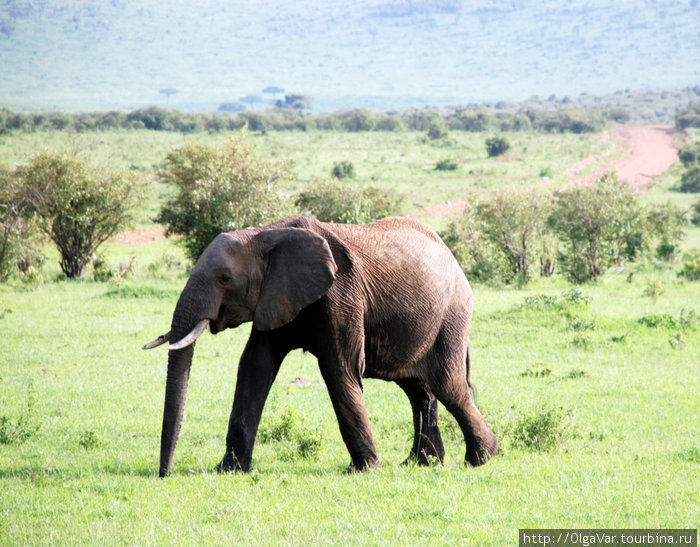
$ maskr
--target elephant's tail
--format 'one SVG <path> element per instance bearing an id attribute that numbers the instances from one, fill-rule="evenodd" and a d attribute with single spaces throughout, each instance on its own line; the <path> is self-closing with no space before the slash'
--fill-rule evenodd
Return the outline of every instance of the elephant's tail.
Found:
<path id="1" fill-rule="evenodd" d="M 467 347 L 466 364 L 466 368 L 467 382 L 470 393 L 475 404 L 477 399 L 477 390 L 476 385 L 472 382 L 471 368 L 471 364 L 470 349 L 468 345 Z"/>

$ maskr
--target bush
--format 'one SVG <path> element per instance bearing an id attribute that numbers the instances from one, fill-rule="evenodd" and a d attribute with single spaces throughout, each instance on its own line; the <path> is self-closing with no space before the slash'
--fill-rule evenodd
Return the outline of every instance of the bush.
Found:
<path id="1" fill-rule="evenodd" d="M 544 220 L 548 204 L 546 199 L 532 192 L 506 192 L 487 200 L 483 200 L 468 205 L 460 219 L 450 224 L 443 238 L 469 277 L 479 281 L 508 283 L 519 277 L 523 282 L 531 277 L 532 264 L 543 249 L 541 242 L 544 236 Z"/>
<path id="2" fill-rule="evenodd" d="M 502 137 L 494 137 L 486 139 L 485 144 L 487 152 L 489 157 L 496 157 L 502 155 L 510 148 L 510 144 L 506 138 Z"/>
<path id="3" fill-rule="evenodd" d="M 700 255 L 693 257 L 688 257 L 684 260 L 682 270 L 678 274 L 679 277 L 682 277 L 690 281 L 696 281 L 700 280 Z"/>
<path id="4" fill-rule="evenodd" d="M 296 196 L 295 205 L 305 213 L 311 215 L 324 222 L 353 223 L 368 223 L 389 216 L 398 215 L 400 211 L 401 198 L 386 191 L 372 186 L 363 186 L 332 179 L 330 180 L 318 180 L 313 182 Z"/>
<path id="5" fill-rule="evenodd" d="M 546 452 L 555 450 L 565 437 L 568 425 L 567 421 L 572 411 L 565 411 L 561 408 L 547 408 L 543 407 L 537 411 L 530 414 L 521 414 L 513 428 L 512 439 L 512 447 L 535 451 Z"/>
<path id="6" fill-rule="evenodd" d="M 374 115 L 370 110 L 357 108 L 347 111 L 343 111 L 337 114 L 343 129 L 350 132 L 371 131 L 375 129 L 376 125 Z"/>
<path id="7" fill-rule="evenodd" d="M 591 279 L 596 280 L 608 267 L 636 254 L 639 246 L 643 243 L 643 238 L 639 235 L 644 233 L 644 216 L 635 194 L 628 188 L 619 182 L 615 174 L 606 174 L 590 186 L 578 186 L 563 190 L 555 194 L 556 199 L 548 219 L 548 225 L 562 241 L 565 247 L 559 254 L 558 261 L 569 278 L 576 283 L 581 283 Z"/>
<path id="8" fill-rule="evenodd" d="M 651 241 L 658 241 L 655 250 L 657 258 L 664 261 L 671 261 L 678 252 L 680 242 L 685 235 L 684 228 L 687 223 L 685 211 L 672 203 L 668 203 L 654 206 L 647 210 L 642 237 L 642 246 L 649 246 Z M 628 258 L 635 258 L 634 254 L 628 254 Z"/>
<path id="9" fill-rule="evenodd" d="M 436 170 L 443 171 L 453 171 L 458 169 L 459 165 L 457 161 L 453 159 L 449 158 L 445 158 L 438 161 L 435 167 Z"/>
<path id="10" fill-rule="evenodd" d="M 686 193 L 700 193 L 700 164 L 695 164 L 686 169 L 684 173 L 682 174 L 679 189 L 680 191 Z"/>
<path id="11" fill-rule="evenodd" d="M 477 203 L 467 202 L 464 212 L 460 218 L 450 223 L 445 231 L 440 234 L 445 243 L 451 251 L 470 280 L 491 284 L 498 284 L 507 283 L 513 280 L 515 273 L 506 258 L 504 253 L 491 242 L 486 234 L 486 227 L 477 214 Z"/>
<path id="12" fill-rule="evenodd" d="M 351 178 L 355 178 L 355 171 L 354 164 L 349 161 L 344 160 L 339 162 L 334 163 L 331 173 L 332 176 L 338 179 Z"/>
<path id="13" fill-rule="evenodd" d="M 692 206 L 691 210 L 692 212 L 691 220 L 692 224 L 696 226 L 700 226 L 700 200 L 697 200 Z"/>
<path id="14" fill-rule="evenodd" d="M 678 112 L 675 120 L 676 126 L 680 129 L 686 129 L 690 127 L 700 127 L 700 102 L 694 102 L 689 104 L 686 108 Z"/>
<path id="15" fill-rule="evenodd" d="M 260 426 L 257 437 L 258 441 L 263 444 L 276 443 L 283 449 L 284 459 L 293 461 L 299 458 L 308 460 L 317 458 L 320 453 L 323 445 L 323 437 L 321 432 L 305 425 L 304 419 L 291 409 L 287 409 L 285 413 L 275 419 L 270 423 L 264 421 Z"/>
<path id="16" fill-rule="evenodd" d="M 482 222 L 484 233 L 490 242 L 503 252 L 514 273 L 526 280 L 531 277 L 531 267 L 539 238 L 543 235 L 544 227 L 544 220 L 548 207 L 547 202 L 537 194 L 533 192 L 506 192 L 498 195 L 492 199 L 482 201 L 477 204 L 476 211 L 477 218 Z"/>
<path id="17" fill-rule="evenodd" d="M 279 181 L 292 177 L 290 164 L 274 161 L 257 155 L 244 130 L 228 138 L 219 150 L 203 144 L 189 144 L 171 151 L 166 157 L 165 166 L 161 173 L 161 180 L 177 187 L 177 196 L 162 207 L 156 221 L 166 225 L 166 234 L 179 236 L 189 258 L 195 262 L 208 244 L 220 233 L 270 223 L 294 212 L 287 204 L 286 197 L 276 188 Z"/>
<path id="18" fill-rule="evenodd" d="M 679 158 L 685 167 L 689 167 L 694 164 L 700 162 L 700 142 L 695 142 L 695 143 L 686 145 L 682 147 L 679 151 Z"/>
<path id="19" fill-rule="evenodd" d="M 427 136 L 429 140 L 433 141 L 442 140 L 447 138 L 449 134 L 447 129 L 442 120 L 436 119 L 431 122 L 427 132 Z"/>
<path id="20" fill-rule="evenodd" d="M 10 170 L 0 165 L 0 281 L 6 281 L 19 261 L 26 259 L 30 255 L 35 255 L 38 246 L 28 245 L 31 232 L 32 224 L 26 217 L 30 204 L 21 190 L 21 185 L 18 180 Z"/>
<path id="21" fill-rule="evenodd" d="M 14 421 L 8 415 L 0 415 L 0 444 L 21 444 L 25 442 L 35 435 L 39 430 L 41 426 L 33 423 L 34 397 L 34 391 L 33 384 L 29 384 L 27 391 L 27 400 L 24 408 L 18 417 Z"/>
<path id="22" fill-rule="evenodd" d="M 101 244 L 120 231 L 130 219 L 129 212 L 136 202 L 138 195 L 136 182 L 131 175 L 115 172 L 106 172 L 91 168 L 86 163 L 71 155 L 46 151 L 38 154 L 25 166 L 18 168 L 17 173 L 23 194 L 29 203 L 29 209 L 36 217 L 38 226 L 55 244 L 60 254 L 60 266 L 65 275 L 70 278 L 80 277 L 85 266 Z"/>

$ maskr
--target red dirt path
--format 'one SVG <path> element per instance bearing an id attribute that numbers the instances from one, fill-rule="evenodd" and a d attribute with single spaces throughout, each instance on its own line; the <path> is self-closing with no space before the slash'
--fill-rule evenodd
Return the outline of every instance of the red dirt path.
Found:
<path id="1" fill-rule="evenodd" d="M 602 134 L 601 139 L 612 146 L 601 154 L 584 158 L 565 170 L 560 176 L 570 184 L 581 183 L 591 183 L 604 173 L 615 170 L 620 180 L 627 183 L 641 193 L 650 190 L 656 182 L 654 179 L 667 171 L 678 158 L 674 128 L 670 125 L 627 126 L 620 128 L 614 133 L 619 146 L 628 151 L 623 158 L 611 161 L 610 157 L 616 150 L 616 145 L 607 132 Z M 466 200 L 458 200 L 414 210 L 408 216 L 421 217 L 444 218 L 457 215 L 464 207 Z M 552 185 L 557 181 L 547 181 L 536 186 Z M 581 171 L 593 165 L 585 176 L 580 175 Z"/>

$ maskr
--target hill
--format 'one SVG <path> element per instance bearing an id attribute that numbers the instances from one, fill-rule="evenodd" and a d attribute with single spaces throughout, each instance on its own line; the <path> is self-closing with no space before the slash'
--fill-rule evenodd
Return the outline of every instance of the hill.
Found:
<path id="1" fill-rule="evenodd" d="M 385 109 L 413 106 L 459 104 L 489 100 L 523 100 L 537 94 L 578 95 L 585 93 L 604 94 L 627 88 L 646 90 L 689 87 L 700 82 L 700 34 L 700 6 L 696 0 L 682 2 L 659 0 L 640 3 L 633 0 L 572 2 L 479 1 L 360 0 L 349 4 L 335 0 L 299 5 L 270 0 L 222 3 L 214 0 L 160 2 L 23 0 L 5 0 L 0 7 L 0 105 L 17 109 L 48 110 L 132 109 L 153 103 L 185 110 L 215 110 L 219 104 L 248 98 L 259 108 L 276 98 L 261 91 L 269 85 L 312 96 L 317 112 L 355 106 Z"/>

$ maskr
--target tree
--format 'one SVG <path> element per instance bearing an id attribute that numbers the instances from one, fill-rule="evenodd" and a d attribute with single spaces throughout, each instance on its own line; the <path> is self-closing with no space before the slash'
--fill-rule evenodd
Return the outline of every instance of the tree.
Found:
<path id="1" fill-rule="evenodd" d="M 28 208 L 36 218 L 39 227 L 54 242 L 60 254 L 60 267 L 68 278 L 80 278 L 85 266 L 101 244 L 120 231 L 130 219 L 129 212 L 139 196 L 136 183 L 132 176 L 116 172 L 107 172 L 92 168 L 76 157 L 66 153 L 43 151 L 32 158 L 28 165 L 18 168 L 16 174 L 20 181 L 22 194 L 29 204 Z"/>
<path id="2" fill-rule="evenodd" d="M 559 262 L 570 279 L 578 283 L 584 282 L 591 279 L 596 280 L 610 265 L 618 263 L 626 258 L 634 257 L 643 243 L 643 229 L 644 215 L 635 194 L 619 180 L 614 172 L 602 176 L 591 186 L 581 185 L 565 189 L 556 193 L 552 211 L 548 219 L 548 225 L 563 242 L 565 249 L 559 255 Z"/>
<path id="3" fill-rule="evenodd" d="M 239 102 L 249 104 L 252 109 L 253 105 L 262 101 L 262 98 L 258 95 L 253 94 L 238 98 Z"/>
<path id="4" fill-rule="evenodd" d="M 486 227 L 476 212 L 477 204 L 473 202 L 467 202 L 462 216 L 449 224 L 445 232 L 440 234 L 443 240 L 449 248 L 470 280 L 479 282 L 500 284 L 512 280 L 513 272 L 503 253 L 491 243 L 486 235 Z"/>
<path id="5" fill-rule="evenodd" d="M 537 249 L 537 245 L 544 232 L 544 219 L 548 205 L 546 199 L 533 192 L 518 192 L 512 191 L 502 193 L 490 200 L 480 201 L 476 207 L 476 214 L 483 226 L 484 235 L 495 245 L 503 251 L 514 272 L 525 280 L 531 278 L 531 268 Z"/>
<path id="6" fill-rule="evenodd" d="M 280 100 L 276 101 L 276 108 L 288 108 L 296 110 L 310 110 L 312 106 L 312 100 L 309 96 L 301 94 L 286 94 L 284 100 L 285 101 Z"/>
<path id="7" fill-rule="evenodd" d="M 220 233 L 269 223 L 288 215 L 293 211 L 278 188 L 279 181 L 291 178 L 291 164 L 276 161 L 257 155 L 244 130 L 228 138 L 219 150 L 203 144 L 189 144 L 176 149 L 168 154 L 161 175 L 162 180 L 177 187 L 177 196 L 162 207 L 156 221 L 165 224 L 167 234 L 180 236 L 189 258 L 195 262 L 211 240 Z"/>
<path id="8" fill-rule="evenodd" d="M 547 198 L 533 192 L 521 192 L 511 191 L 499 194 L 493 198 L 468 203 L 462 217 L 449 225 L 442 237 L 471 279 L 487 282 L 508 283 L 518 278 L 522 281 L 527 281 L 532 276 L 532 264 L 539 256 L 541 261 L 544 247 L 545 227 L 545 219 L 549 205 Z"/>
<path id="9" fill-rule="evenodd" d="M 267 86 L 261 91 L 265 94 L 271 94 L 273 97 L 275 100 L 277 95 L 285 92 L 286 91 L 282 88 L 277 86 Z"/>
<path id="10" fill-rule="evenodd" d="M 486 139 L 485 143 L 489 158 L 499 156 L 505 153 L 510 147 L 510 145 L 507 139 L 503 137 L 494 137 Z"/>
<path id="11" fill-rule="evenodd" d="M 167 103 L 169 104 L 169 100 L 172 94 L 173 95 L 179 93 L 179 90 L 172 88 L 164 88 L 166 89 L 162 89 L 158 92 L 161 94 L 166 95 L 167 99 Z"/>
<path id="12" fill-rule="evenodd" d="M 442 140 L 447 138 L 449 134 L 447 129 L 442 120 L 436 119 L 431 122 L 427 132 L 427 136 L 429 140 L 434 141 Z"/>

